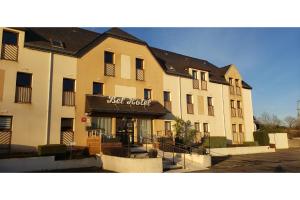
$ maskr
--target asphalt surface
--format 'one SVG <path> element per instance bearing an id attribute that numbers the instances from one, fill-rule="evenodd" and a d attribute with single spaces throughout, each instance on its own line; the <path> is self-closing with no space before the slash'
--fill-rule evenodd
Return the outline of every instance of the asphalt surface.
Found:
<path id="1" fill-rule="evenodd" d="M 200 172 L 218 172 L 223 173 L 230 172 L 234 173 L 243 172 L 249 173 L 256 172 L 266 172 L 264 173 L 273 172 L 300 172 L 300 148 L 292 148 L 294 149 L 281 150 L 277 150 L 273 153 L 252 154 L 244 155 L 240 155 L 224 157 L 220 158 L 216 157 L 212 158 L 212 167 L 208 170 Z"/>

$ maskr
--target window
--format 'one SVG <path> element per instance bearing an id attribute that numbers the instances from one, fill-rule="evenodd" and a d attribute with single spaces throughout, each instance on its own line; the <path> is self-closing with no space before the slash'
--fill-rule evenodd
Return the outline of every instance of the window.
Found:
<path id="1" fill-rule="evenodd" d="M 2 44 L 12 45 L 17 46 L 18 44 L 18 33 L 13 32 L 9 31 L 3 31 L 2 42 Z"/>
<path id="2" fill-rule="evenodd" d="M 53 47 L 64 48 L 64 43 L 60 40 L 54 40 L 50 39 L 50 42 Z"/>
<path id="3" fill-rule="evenodd" d="M 230 86 L 233 86 L 233 80 L 234 79 L 230 78 L 229 79 Z"/>
<path id="4" fill-rule="evenodd" d="M 20 72 L 17 72 L 17 76 L 16 85 L 22 87 L 31 87 L 32 78 L 32 74 Z"/>
<path id="5" fill-rule="evenodd" d="M 208 123 L 203 123 L 203 129 L 204 133 L 208 133 L 209 131 Z"/>
<path id="6" fill-rule="evenodd" d="M 106 51 L 104 53 L 105 58 L 104 59 L 106 64 L 114 64 L 114 53 Z"/>
<path id="7" fill-rule="evenodd" d="M 109 135 L 113 132 L 111 132 L 112 130 L 112 118 L 108 117 L 92 117 L 91 120 L 91 128 L 94 129 L 101 129 L 102 131 L 102 133 Z"/>
<path id="8" fill-rule="evenodd" d="M 3 131 L 11 131 L 12 125 L 12 117 L 10 116 L 0 116 L 0 132 Z"/>
<path id="9" fill-rule="evenodd" d="M 31 96 L 32 90 L 31 86 L 32 82 L 32 74 L 20 72 L 17 72 L 16 83 L 15 100 L 16 103 L 31 103 Z"/>
<path id="10" fill-rule="evenodd" d="M 201 79 L 202 81 L 206 81 L 205 74 L 205 72 L 201 72 Z"/>
<path id="11" fill-rule="evenodd" d="M 200 132 L 200 126 L 199 122 L 195 122 L 194 125 L 194 129 L 195 127 L 196 132 Z"/>
<path id="12" fill-rule="evenodd" d="M 165 128 L 166 136 L 171 130 L 171 122 L 169 121 L 165 121 Z"/>
<path id="13" fill-rule="evenodd" d="M 143 137 L 151 138 L 152 132 L 152 120 L 150 119 L 138 119 L 138 125 L 137 127 L 138 137 L 139 135 L 138 139 L 141 144 L 143 141 Z"/>
<path id="14" fill-rule="evenodd" d="M 240 109 L 241 107 L 241 102 L 239 101 L 237 101 L 237 108 Z"/>
<path id="15" fill-rule="evenodd" d="M 62 104 L 64 106 L 75 106 L 75 80 L 73 79 L 64 78 L 63 81 L 63 87 Z"/>
<path id="16" fill-rule="evenodd" d="M 242 133 L 243 131 L 243 125 L 241 124 L 239 124 L 239 133 Z"/>
<path id="17" fill-rule="evenodd" d="M 151 99 L 151 89 L 144 89 L 144 99 L 148 100 Z"/>
<path id="18" fill-rule="evenodd" d="M 236 131 L 236 124 L 232 124 L 232 129 L 233 133 L 236 133 L 237 129 Z"/>
<path id="19" fill-rule="evenodd" d="M 239 84 L 239 79 L 236 79 L 235 82 L 235 84 L 238 88 Z"/>
<path id="20" fill-rule="evenodd" d="M 138 69 L 143 70 L 144 68 L 144 60 L 139 58 L 136 58 L 136 69 Z"/>
<path id="21" fill-rule="evenodd" d="M 208 106 L 213 106 L 212 97 L 207 97 Z"/>
<path id="22" fill-rule="evenodd" d="M 170 96 L 170 92 L 166 91 L 163 92 L 164 98 L 165 103 L 167 100 L 167 102 L 171 101 Z"/>
<path id="23" fill-rule="evenodd" d="M 198 79 L 197 76 L 197 70 L 192 70 L 192 76 L 194 80 Z"/>
<path id="24" fill-rule="evenodd" d="M 229 101 L 231 102 L 231 108 L 235 108 L 235 104 L 234 100 Z"/>
<path id="25" fill-rule="evenodd" d="M 187 93 L 186 98 L 187 104 L 193 104 L 192 99 L 192 95 L 188 94 Z"/>
<path id="26" fill-rule="evenodd" d="M 61 131 L 73 131 L 73 118 L 62 118 L 61 121 Z"/>
<path id="27" fill-rule="evenodd" d="M 74 92 L 75 90 L 75 81 L 74 79 L 70 79 L 64 78 L 63 81 L 63 91 L 70 91 Z"/>
<path id="28" fill-rule="evenodd" d="M 93 95 L 103 95 L 103 83 L 93 82 Z"/>

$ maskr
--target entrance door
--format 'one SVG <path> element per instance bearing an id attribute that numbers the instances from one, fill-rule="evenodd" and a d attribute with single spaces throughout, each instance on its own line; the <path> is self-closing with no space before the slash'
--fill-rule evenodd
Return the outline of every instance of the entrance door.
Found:
<path id="1" fill-rule="evenodd" d="M 116 118 L 116 134 L 118 138 L 119 138 L 123 145 L 128 145 L 128 142 L 132 144 L 134 144 L 134 123 L 131 118 Z"/>

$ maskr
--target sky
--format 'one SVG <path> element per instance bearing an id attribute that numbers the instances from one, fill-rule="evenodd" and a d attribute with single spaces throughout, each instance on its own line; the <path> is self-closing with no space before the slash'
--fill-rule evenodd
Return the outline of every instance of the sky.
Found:
<path id="1" fill-rule="evenodd" d="M 297 117 L 297 100 L 300 100 L 300 28 L 121 28 L 125 31 L 145 41 L 151 46 L 206 60 L 220 67 L 230 64 L 235 64 L 238 68 L 244 80 L 253 87 L 252 92 L 254 115 L 258 117 L 264 112 L 276 115 L 283 120 L 288 115 Z M 87 29 L 102 33 L 109 28 L 89 28 Z"/>

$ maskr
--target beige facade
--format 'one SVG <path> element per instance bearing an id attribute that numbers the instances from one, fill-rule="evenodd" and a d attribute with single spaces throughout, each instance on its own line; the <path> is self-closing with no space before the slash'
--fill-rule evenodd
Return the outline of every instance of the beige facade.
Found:
<path id="1" fill-rule="evenodd" d="M 90 117 L 86 110 L 86 95 L 93 95 L 93 83 L 103 83 L 103 96 L 127 97 L 129 98 L 144 99 L 144 89 L 151 89 L 151 98 L 164 106 L 164 92 L 170 92 L 171 112 L 159 119 L 147 116 L 139 116 L 139 118 L 152 119 L 152 134 L 165 134 L 165 121 L 169 121 L 174 125 L 174 116 L 199 124 L 201 137 L 207 132 L 210 136 L 226 136 L 229 142 L 238 143 L 245 141 L 253 141 L 253 112 L 251 90 L 242 87 L 242 77 L 235 66 L 231 65 L 223 76 L 229 84 L 229 79 L 238 80 L 238 84 L 241 89 L 240 95 L 230 93 L 230 85 L 212 82 L 210 80 L 209 71 L 197 69 L 187 66 L 189 74 L 196 73 L 199 81 L 199 88 L 193 88 L 194 80 L 183 76 L 166 73 L 161 64 L 151 51 L 149 45 L 109 36 L 100 41 L 81 56 L 73 56 L 50 50 L 41 50 L 24 46 L 25 31 L 21 29 L 0 28 L 0 41 L 2 41 L 3 30 L 14 32 L 18 34 L 18 47 L 17 60 L 13 61 L 0 59 L 0 116 L 12 116 L 11 139 L 11 144 L 16 148 L 32 149 L 41 144 L 56 144 L 62 142 L 62 127 L 61 122 L 62 118 L 73 119 L 72 135 L 76 145 L 87 146 L 88 128 L 90 121 Z M 18 71 L 31 75 L 31 101 L 26 103 L 15 102 L 17 86 L 16 82 Z M 67 106 L 63 105 L 63 79 L 73 80 L 75 84 L 74 89 L 71 93 L 71 98 L 74 94 L 75 103 Z M 113 53 L 114 76 L 106 76 L 104 56 L 105 51 Z M 235 100 L 235 105 L 239 100 L 242 116 L 238 117 L 231 114 L 231 100 Z M 143 59 L 143 80 L 137 80 L 136 59 Z M 233 124 L 242 126 L 242 139 L 235 142 Z M 111 134 L 116 136 L 116 124 L 117 118 L 114 113 L 110 113 L 111 121 Z M 138 140 L 137 121 L 134 120 L 134 141 Z M 200 77 L 204 77 L 206 84 L 205 88 L 201 88 L 202 83 Z M 191 95 L 191 105 L 187 105 L 187 95 Z"/>

